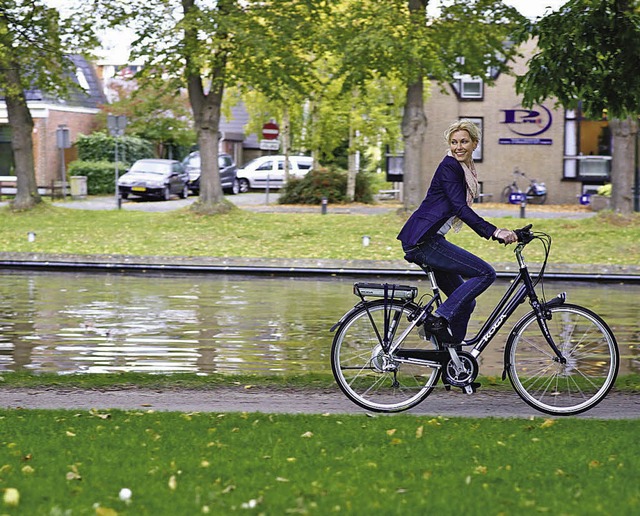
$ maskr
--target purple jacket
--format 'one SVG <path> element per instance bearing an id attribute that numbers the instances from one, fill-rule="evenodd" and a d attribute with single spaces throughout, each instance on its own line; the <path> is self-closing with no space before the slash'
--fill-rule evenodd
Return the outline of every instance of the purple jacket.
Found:
<path id="1" fill-rule="evenodd" d="M 498 228 L 481 217 L 467 205 L 466 196 L 466 184 L 464 170 L 457 160 L 450 156 L 446 156 L 437 168 L 426 196 L 421 204 L 405 223 L 397 238 L 407 247 L 413 246 L 426 238 L 435 234 L 447 220 L 453 216 L 457 216 L 480 236 L 489 239 Z"/>

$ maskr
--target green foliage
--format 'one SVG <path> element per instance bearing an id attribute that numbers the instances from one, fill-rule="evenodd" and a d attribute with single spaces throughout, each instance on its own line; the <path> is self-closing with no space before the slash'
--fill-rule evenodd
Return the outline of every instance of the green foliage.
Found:
<path id="1" fill-rule="evenodd" d="M 607 185 L 600 186 L 597 190 L 597 194 L 602 196 L 611 197 L 612 189 L 612 185 L 610 184 L 605 184 Z"/>
<path id="2" fill-rule="evenodd" d="M 517 78 L 517 91 L 523 93 L 524 105 L 530 105 L 554 97 L 566 108 L 578 108 L 578 103 L 585 116 L 599 120 L 606 109 L 610 118 L 623 118 L 640 113 L 640 74 L 636 73 L 640 58 L 640 3 L 636 0 L 570 0 L 555 12 L 539 20 L 532 28 L 531 36 L 537 38 L 538 53 L 529 61 L 527 73 Z"/>
<path id="3" fill-rule="evenodd" d="M 69 176 L 87 176 L 87 189 L 89 195 L 111 194 L 115 192 L 115 163 L 104 161 L 75 161 L 69 164 L 68 173 Z M 119 172 L 122 174 L 125 168 L 124 163 L 119 163 Z"/>
<path id="4" fill-rule="evenodd" d="M 279 199 L 279 204 L 320 204 L 325 197 L 329 203 L 346 203 L 347 175 L 345 171 L 337 169 L 328 169 L 313 170 L 301 178 L 291 178 L 281 191 Z M 373 203 L 373 197 L 370 174 L 360 172 L 356 177 L 355 202 Z"/>
<path id="5" fill-rule="evenodd" d="M 76 144 L 80 161 L 104 161 L 115 162 L 115 149 L 116 139 L 113 137 L 102 132 L 97 132 L 90 135 L 79 135 Z M 150 158 L 154 157 L 153 148 L 150 142 L 137 137 L 125 136 L 117 139 L 118 147 L 118 160 L 130 165 L 139 159 Z"/>
<path id="6" fill-rule="evenodd" d="M 101 127 L 106 127 L 108 114 L 123 115 L 127 117 L 126 135 L 134 136 L 153 143 L 155 155 L 162 158 L 180 159 L 186 156 L 196 142 L 196 136 L 193 129 L 192 116 L 187 98 L 183 91 L 168 88 L 166 84 L 159 83 L 151 87 L 144 81 L 140 82 L 134 77 L 127 83 L 113 86 L 118 96 L 118 100 L 105 107 L 98 117 Z"/>
<path id="7" fill-rule="evenodd" d="M 368 417 L 363 414 L 326 415 L 245 413 L 167 412 L 148 410 L 14 410 L 0 410 L 2 451 L 0 457 L 3 489 L 16 489 L 20 499 L 17 506 L 2 504 L 5 514 L 257 514 L 451 514 L 453 492 L 465 492 L 455 500 L 455 512 L 473 514 L 632 514 L 638 509 L 637 491 L 640 455 L 627 452 L 637 448 L 637 422 L 633 420 L 484 418 L 480 419 L 403 415 Z M 119 498 L 122 488 L 130 490 L 131 497 Z"/>

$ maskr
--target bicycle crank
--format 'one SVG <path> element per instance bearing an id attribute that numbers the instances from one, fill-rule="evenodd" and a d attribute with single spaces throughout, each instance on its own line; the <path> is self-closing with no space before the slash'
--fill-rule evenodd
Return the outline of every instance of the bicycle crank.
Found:
<path id="1" fill-rule="evenodd" d="M 450 358 L 443 369 L 443 380 L 444 384 L 462 388 L 467 393 L 475 392 L 477 386 L 474 382 L 478 375 L 479 367 L 475 357 L 469 353 L 464 351 L 460 351 L 450 348 Z"/>

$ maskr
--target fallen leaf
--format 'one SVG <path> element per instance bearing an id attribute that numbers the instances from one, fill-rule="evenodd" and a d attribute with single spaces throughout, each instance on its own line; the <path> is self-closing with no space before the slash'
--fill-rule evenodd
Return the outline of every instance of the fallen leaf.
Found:
<path id="1" fill-rule="evenodd" d="M 421 424 L 416 430 L 416 435 L 415 435 L 417 439 L 422 438 L 423 436 L 423 432 L 424 428 Z"/>
<path id="2" fill-rule="evenodd" d="M 115 510 L 111 508 L 98 506 L 97 508 L 96 506 L 96 516 L 118 516 L 118 512 Z"/>
<path id="3" fill-rule="evenodd" d="M 169 479 L 168 483 L 168 487 L 172 490 L 176 490 L 177 486 L 177 481 L 175 475 L 172 475 Z"/>
<path id="4" fill-rule="evenodd" d="M 5 489 L 3 496 L 3 501 L 5 505 L 12 506 L 18 506 L 20 501 L 20 494 L 18 489 L 10 487 Z"/>
<path id="5" fill-rule="evenodd" d="M 545 419 L 543 423 L 540 426 L 540 428 L 547 428 L 553 426 L 556 422 L 555 420 L 551 419 Z"/>

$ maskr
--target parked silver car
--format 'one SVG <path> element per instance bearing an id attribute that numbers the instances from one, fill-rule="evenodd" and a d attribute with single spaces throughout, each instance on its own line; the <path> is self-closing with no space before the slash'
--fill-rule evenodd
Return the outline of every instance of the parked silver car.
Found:
<path id="1" fill-rule="evenodd" d="M 118 186 L 121 197 L 126 200 L 130 195 L 159 198 L 168 201 L 174 193 L 183 198 L 187 198 L 189 191 L 188 185 L 189 179 L 181 163 L 175 160 L 161 159 L 143 159 L 135 162 L 129 170 L 118 179 Z"/>

